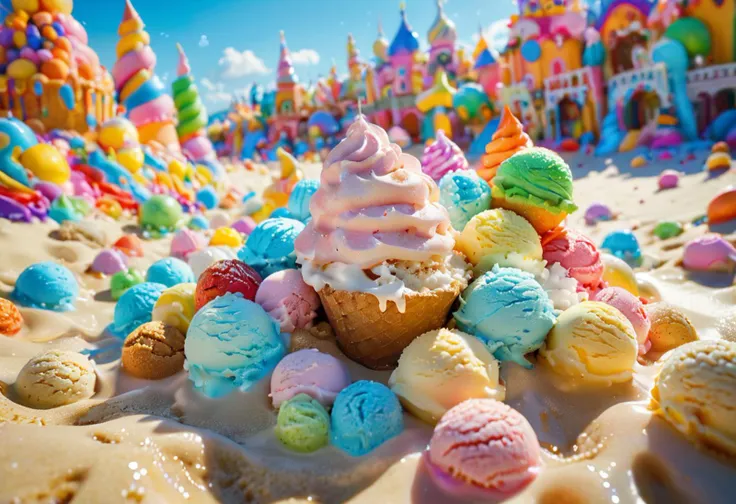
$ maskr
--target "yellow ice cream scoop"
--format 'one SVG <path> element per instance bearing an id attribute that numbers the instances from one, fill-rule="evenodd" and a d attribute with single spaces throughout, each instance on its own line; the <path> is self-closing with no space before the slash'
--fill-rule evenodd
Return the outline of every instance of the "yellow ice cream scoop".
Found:
<path id="1" fill-rule="evenodd" d="M 475 398 L 492 398 L 501 401 L 505 398 L 505 387 L 500 383 L 498 362 L 478 339 L 462 332 L 444 328 L 426 333 L 414 340 L 402 353 L 397 368 L 390 377 L 389 385 L 407 410 L 424 421 L 435 424 L 447 410 L 468 399 Z"/>
<path id="2" fill-rule="evenodd" d="M 631 381 L 633 367 L 636 361 L 638 350 L 636 334 L 631 322 L 617 309 L 604 303 L 586 301 L 564 311 L 559 317 L 556 324 L 547 337 L 545 344 L 540 350 L 540 354 L 548 363 L 556 373 L 586 383 L 607 384 Z"/>
<path id="3" fill-rule="evenodd" d="M 498 208 L 481 212 L 473 217 L 464 228 L 456 243 L 456 249 L 465 254 L 474 266 L 475 275 L 481 275 L 497 264 L 503 267 L 515 267 L 535 274 L 540 273 L 544 266 L 542 259 L 543 253 L 540 237 L 534 228 L 526 219 L 512 211 Z"/>
<path id="4" fill-rule="evenodd" d="M 736 456 L 736 343 L 724 340 L 701 340 L 683 345 L 669 354 L 654 384 L 652 391 L 652 406 L 657 414 L 661 416 L 682 433 L 693 443 L 725 453 L 731 456 Z"/>
<path id="5" fill-rule="evenodd" d="M 610 254 L 602 253 L 601 257 L 604 267 L 603 279 L 610 287 L 620 287 L 628 291 L 634 295 L 639 296 L 639 289 L 633 269 L 624 261 Z"/>
<path id="6" fill-rule="evenodd" d="M 217 229 L 211 237 L 209 245 L 212 246 L 227 246 L 235 248 L 240 248 L 243 244 L 243 237 L 238 231 L 230 227 L 222 227 Z"/>
<path id="7" fill-rule="evenodd" d="M 196 283 L 181 283 L 169 288 L 164 291 L 155 303 L 152 313 L 152 321 L 159 321 L 176 328 L 184 334 L 186 334 L 191 320 L 195 313 L 195 305 L 194 296 L 196 287 Z"/>
<path id="8" fill-rule="evenodd" d="M 665 303 L 660 302 L 645 306 L 645 310 L 650 320 L 651 324 L 649 335 L 649 340 L 651 343 L 651 350 L 655 352 L 665 352 L 698 339 L 698 335 L 696 329 L 686 315 L 676 308 Z"/>

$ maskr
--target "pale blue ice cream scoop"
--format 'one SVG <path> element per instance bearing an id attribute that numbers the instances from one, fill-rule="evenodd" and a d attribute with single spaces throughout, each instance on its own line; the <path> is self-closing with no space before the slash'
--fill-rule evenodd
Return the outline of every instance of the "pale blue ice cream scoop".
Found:
<path id="1" fill-rule="evenodd" d="M 172 287 L 181 283 L 191 283 L 196 281 L 191 267 L 185 262 L 177 258 L 171 257 L 166 257 L 155 262 L 148 268 L 146 280 L 150 282 L 163 284 L 167 287 Z"/>
<path id="2" fill-rule="evenodd" d="M 237 389 L 248 390 L 254 384 L 269 374 L 285 354 L 285 344 L 281 337 L 278 324 L 257 304 L 242 297 L 241 293 L 228 293 L 209 302 L 197 312 L 191 321 L 185 341 L 185 366 L 195 387 L 207 396 L 214 398 L 223 396 Z"/>
<path id="3" fill-rule="evenodd" d="M 118 301 L 115 307 L 113 319 L 113 323 L 108 326 L 108 331 L 117 337 L 124 338 L 139 326 L 152 320 L 152 311 L 156 302 L 166 288 L 163 284 L 148 282 L 143 282 L 132 287 L 125 291 Z"/>
<path id="4" fill-rule="evenodd" d="M 73 303 L 79 292 L 79 287 L 76 279 L 68 268 L 50 261 L 33 264 L 22 271 L 17 280 L 11 296 L 16 302 L 22 306 L 56 311 L 60 312 L 74 309 Z"/>
<path id="5" fill-rule="evenodd" d="M 385 385 L 375 382 L 363 380 L 353 383 L 338 394 L 334 403 L 331 415 L 331 439 L 333 444 L 353 456 L 361 456 L 370 452 L 389 439 L 399 435 L 404 429 L 402 408 L 396 395 Z"/>
<path id="6" fill-rule="evenodd" d="M 490 208 L 491 200 L 491 189 L 487 182 L 479 177 L 474 171 L 457 171 L 443 176 L 439 183 L 440 194 L 439 202 L 447 209 L 453 228 L 461 232 L 469 221 L 477 214 Z"/>
<path id="7" fill-rule="evenodd" d="M 495 267 L 477 279 L 460 295 L 460 309 L 453 314 L 459 329 L 480 339 L 494 356 L 501 361 L 512 361 L 531 369 L 531 364 L 525 359 L 524 355 L 540 348 L 556 320 L 553 305 L 546 292 L 530 273 L 514 268 Z"/>
<path id="8" fill-rule="evenodd" d="M 289 218 L 269 218 L 257 225 L 248 238 L 245 244 L 238 252 L 238 258 L 253 268 L 264 278 L 275 272 L 296 267 L 296 255 L 294 244 L 296 238 L 305 226 L 302 222 Z"/>

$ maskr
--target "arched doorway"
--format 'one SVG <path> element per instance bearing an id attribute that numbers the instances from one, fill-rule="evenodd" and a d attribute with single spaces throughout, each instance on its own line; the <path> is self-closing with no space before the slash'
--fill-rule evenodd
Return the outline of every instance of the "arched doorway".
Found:
<path id="1" fill-rule="evenodd" d="M 414 140 L 418 139 L 420 132 L 420 123 L 419 118 L 416 113 L 410 112 L 405 115 L 401 121 L 401 125 Z"/>
<path id="2" fill-rule="evenodd" d="M 713 100 L 715 116 L 716 118 L 722 113 L 728 110 L 736 108 L 736 92 L 732 89 L 722 89 L 715 94 Z"/>
<path id="3" fill-rule="evenodd" d="M 582 134 L 582 113 L 580 105 L 569 97 L 565 96 L 558 104 L 560 124 L 560 132 L 562 138 L 569 138 L 578 139 Z"/>
<path id="4" fill-rule="evenodd" d="M 640 130 L 657 119 L 659 111 L 660 103 L 659 97 L 655 91 L 647 90 L 637 90 L 631 97 L 626 104 L 624 111 L 624 123 L 627 130 Z"/>
<path id="5" fill-rule="evenodd" d="M 700 92 L 695 103 L 695 107 L 698 129 L 699 132 L 704 131 L 711 122 L 713 118 L 712 115 L 712 96 L 706 92 Z"/>

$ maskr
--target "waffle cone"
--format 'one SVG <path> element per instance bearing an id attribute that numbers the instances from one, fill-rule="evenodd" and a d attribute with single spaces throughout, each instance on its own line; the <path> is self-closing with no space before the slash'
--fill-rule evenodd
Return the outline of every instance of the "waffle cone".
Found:
<path id="1" fill-rule="evenodd" d="M 417 337 L 426 332 L 440 328 L 445 324 L 451 307 L 460 292 L 460 284 L 454 287 L 413 294 L 406 296 L 406 308 L 404 313 L 399 312 L 395 303 L 389 302 L 385 311 L 381 312 L 377 297 L 368 293 L 332 290 L 328 285 L 318 292 L 329 321 L 335 332 L 338 344 L 345 355 L 369 368 L 378 370 L 394 368 L 403 350 Z"/>
<path id="2" fill-rule="evenodd" d="M 553 213 L 543 208 L 516 201 L 510 201 L 502 196 L 492 195 L 492 208 L 502 208 L 513 211 L 528 220 L 533 226 L 537 232 L 541 235 L 557 227 L 566 218 L 567 213 L 563 211 L 559 213 Z"/>

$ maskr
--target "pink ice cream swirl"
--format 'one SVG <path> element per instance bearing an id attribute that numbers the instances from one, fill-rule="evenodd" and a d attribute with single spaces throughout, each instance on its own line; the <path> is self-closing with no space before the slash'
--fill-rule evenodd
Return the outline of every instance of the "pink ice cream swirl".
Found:
<path id="1" fill-rule="evenodd" d="M 295 247 L 300 260 L 317 265 L 340 263 L 358 266 L 365 270 L 389 260 L 424 262 L 435 256 L 446 256 L 452 253 L 454 239 L 450 233 L 450 221 L 447 211 L 438 203 L 439 189 L 432 179 L 422 172 L 418 159 L 402 153 L 398 145 L 390 143 L 386 131 L 360 117 L 350 127 L 345 138 L 328 156 L 324 163 L 320 187 L 310 202 L 312 219 L 296 240 Z"/>
<path id="2" fill-rule="evenodd" d="M 446 136 L 443 130 L 439 130 L 437 134 L 436 140 L 425 148 L 421 161 L 422 168 L 424 172 L 437 182 L 445 175 L 452 172 L 468 169 L 469 165 L 461 149 L 451 140 Z"/>

